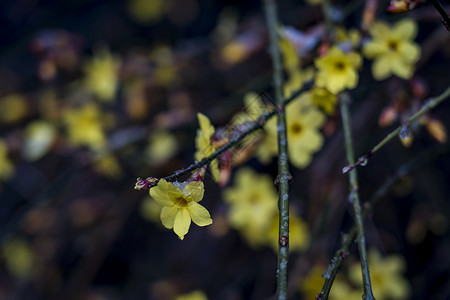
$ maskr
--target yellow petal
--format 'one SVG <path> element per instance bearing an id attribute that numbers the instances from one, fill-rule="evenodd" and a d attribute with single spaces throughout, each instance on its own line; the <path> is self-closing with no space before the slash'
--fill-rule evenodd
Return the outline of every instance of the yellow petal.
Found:
<path id="1" fill-rule="evenodd" d="M 197 115 L 199 122 L 200 127 L 203 136 L 208 138 L 208 139 L 212 136 L 214 132 L 214 128 L 211 124 L 209 119 L 204 114 L 198 113 Z"/>
<path id="2" fill-rule="evenodd" d="M 399 77 L 405 79 L 410 79 L 413 74 L 413 68 L 411 64 L 404 63 L 403 61 L 399 60 L 393 60 L 391 66 L 392 72 Z"/>
<path id="3" fill-rule="evenodd" d="M 188 200 L 198 202 L 202 200 L 203 199 L 204 191 L 204 185 L 202 181 L 193 181 L 195 182 L 191 182 L 188 184 L 186 186 L 183 190 L 184 198 Z"/>
<path id="4" fill-rule="evenodd" d="M 174 204 L 173 202 L 168 195 L 167 190 L 162 187 L 158 185 L 159 186 L 154 187 L 150 189 L 150 196 L 159 204 L 165 206 L 171 206 Z"/>
<path id="5" fill-rule="evenodd" d="M 348 53 L 346 57 L 347 57 L 350 62 L 350 63 L 354 68 L 358 68 L 361 64 L 361 56 L 355 52 L 351 52 L 349 53 Z"/>
<path id="6" fill-rule="evenodd" d="M 164 224 L 162 225 L 168 229 L 172 229 L 174 225 L 175 218 L 179 210 L 178 209 L 176 206 L 170 206 L 172 207 L 167 206 L 163 206 L 165 207 L 162 207 L 160 217 L 161 223 Z"/>
<path id="7" fill-rule="evenodd" d="M 175 218 L 173 230 L 179 237 L 182 241 L 184 239 L 184 235 L 186 235 L 188 231 L 190 226 L 191 220 L 190 214 L 186 208 L 181 208 L 176 215 Z"/>
<path id="8" fill-rule="evenodd" d="M 363 53 L 367 58 L 372 59 L 380 55 L 384 54 L 388 51 L 387 47 L 385 43 L 381 43 L 377 41 L 371 41 L 364 45 L 363 49 Z"/>
<path id="9" fill-rule="evenodd" d="M 382 22 L 377 22 L 370 28 L 370 32 L 374 39 L 378 39 L 383 40 L 390 36 L 391 35 L 391 31 L 389 27 L 386 23 Z"/>
<path id="10" fill-rule="evenodd" d="M 410 19 L 403 19 L 396 23 L 393 29 L 393 32 L 398 39 L 405 40 L 410 40 L 415 38 L 417 34 L 417 26 L 415 22 Z"/>
<path id="11" fill-rule="evenodd" d="M 420 57 L 421 51 L 420 47 L 415 44 L 411 43 L 401 43 L 398 50 L 401 55 L 403 60 L 409 62 L 414 63 L 418 61 Z"/>
<path id="12" fill-rule="evenodd" d="M 199 226 L 204 226 L 212 224 L 212 220 L 210 215 L 207 209 L 201 205 L 196 202 L 189 202 L 188 204 L 188 208 L 187 208 L 191 218 L 194 223 Z"/>
<path id="13" fill-rule="evenodd" d="M 390 62 L 386 57 L 380 57 L 373 62 L 372 67 L 372 72 L 375 79 L 379 80 L 383 80 L 387 78 L 391 75 L 391 71 Z"/>

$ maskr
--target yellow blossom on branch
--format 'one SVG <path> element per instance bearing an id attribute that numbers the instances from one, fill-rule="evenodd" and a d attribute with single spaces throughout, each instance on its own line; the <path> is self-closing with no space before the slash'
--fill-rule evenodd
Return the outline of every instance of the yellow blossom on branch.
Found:
<path id="1" fill-rule="evenodd" d="M 419 46 L 413 41 L 417 33 L 417 26 L 415 22 L 409 19 L 405 19 L 396 23 L 393 27 L 389 27 L 385 22 L 376 22 L 370 29 L 373 40 L 364 45 L 363 50 L 364 55 L 369 58 L 374 60 L 372 67 L 372 72 L 375 79 L 380 80 L 388 78 L 392 74 L 404 79 L 410 79 L 414 72 L 414 64 L 419 60 L 421 51 Z"/>
<path id="2" fill-rule="evenodd" d="M 160 217 L 162 223 L 166 228 L 171 229 L 183 240 L 189 229 L 192 220 L 197 226 L 206 226 L 212 224 L 212 220 L 208 211 L 201 205 L 197 203 L 203 199 L 204 191 L 204 187 L 203 182 L 199 181 L 187 182 L 176 182 L 170 183 L 163 179 L 159 181 L 157 186 L 150 189 L 150 194 L 153 199 L 162 206 Z"/>
<path id="3" fill-rule="evenodd" d="M 315 60 L 315 65 L 318 69 L 318 73 L 315 82 L 318 87 L 322 87 L 327 89 L 331 92 L 335 94 L 342 91 L 347 88 L 351 89 L 356 87 L 358 80 L 358 74 L 356 69 L 360 67 L 361 63 L 361 56 L 355 52 L 345 53 L 337 47 L 333 46 L 326 55 Z"/>
<path id="4" fill-rule="evenodd" d="M 211 142 L 211 138 L 215 132 L 215 128 L 211 124 L 210 120 L 204 115 L 200 113 L 197 114 L 200 128 L 197 132 L 196 141 L 195 139 L 197 152 L 195 154 L 195 159 L 198 161 L 213 154 L 216 150 L 214 146 Z M 217 159 L 214 159 L 210 164 L 210 169 L 214 180 L 217 182 L 220 180 L 219 163 Z"/>
<path id="5" fill-rule="evenodd" d="M 371 249 L 368 254 L 368 259 L 370 270 L 370 276 L 375 298 L 380 300 L 387 299 L 405 299 L 409 296 L 410 287 L 409 283 L 402 274 L 405 270 L 406 265 L 404 259 L 398 255 L 391 255 L 383 258 L 377 250 Z M 362 285 L 361 270 L 360 262 L 354 262 L 349 269 L 349 275 L 352 282 L 358 285 Z"/>

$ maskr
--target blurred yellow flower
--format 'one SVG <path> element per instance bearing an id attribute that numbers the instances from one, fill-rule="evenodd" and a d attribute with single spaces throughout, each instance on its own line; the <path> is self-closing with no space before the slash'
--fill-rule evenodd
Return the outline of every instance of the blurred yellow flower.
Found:
<path id="1" fill-rule="evenodd" d="M 149 24 L 158 20 L 165 14 L 166 1 L 162 0 L 150 0 L 152 1 L 144 0 L 127 0 L 127 8 L 129 13 L 133 19 L 139 23 L 145 24 Z"/>
<path id="2" fill-rule="evenodd" d="M 336 31 L 336 42 L 342 46 L 349 49 L 353 49 L 358 47 L 361 41 L 361 37 L 360 32 L 356 29 L 351 28 L 353 29 L 346 30 L 345 28 L 337 26 Z"/>
<path id="3" fill-rule="evenodd" d="M 319 294 L 322 288 L 325 279 L 321 277 L 324 271 L 325 267 L 318 265 L 314 265 L 310 270 L 310 272 L 304 277 L 300 283 L 299 289 L 303 296 L 303 299 L 316 299 L 315 296 Z"/>
<path id="4" fill-rule="evenodd" d="M 154 199 L 150 198 L 146 198 L 141 202 L 140 209 L 140 213 L 143 218 L 149 221 L 155 222 L 156 223 L 160 223 L 160 218 L 162 206 L 155 201 Z"/>
<path id="5" fill-rule="evenodd" d="M 330 92 L 326 89 L 314 87 L 309 91 L 304 93 L 305 97 L 312 97 L 312 102 L 316 105 L 324 110 L 326 114 L 330 115 L 334 113 L 336 105 L 336 95 Z"/>
<path id="6" fill-rule="evenodd" d="M 267 232 L 271 227 L 273 219 L 277 212 L 277 193 L 273 181 L 269 175 L 265 174 L 258 174 L 249 168 L 242 168 L 237 173 L 235 177 L 235 182 L 234 186 L 224 190 L 223 195 L 224 201 L 229 204 L 229 212 L 228 216 L 231 227 L 237 229 L 244 236 L 251 246 L 257 246 L 266 244 L 267 240 Z"/>
<path id="7" fill-rule="evenodd" d="M 3 245 L 1 250 L 3 256 L 3 260 L 11 273 L 15 276 L 22 279 L 28 279 L 33 276 L 33 269 L 34 261 L 33 252 L 29 245 L 25 240 L 18 238 L 13 239 L 9 240 Z"/>
<path id="8" fill-rule="evenodd" d="M 122 169 L 116 157 L 111 153 L 105 152 L 101 152 L 103 153 L 98 153 L 94 159 L 94 169 L 99 173 L 109 178 L 117 179 L 118 178 L 122 175 Z"/>
<path id="9" fill-rule="evenodd" d="M 305 250 L 309 243 L 310 239 L 307 223 L 297 215 L 293 209 L 290 209 L 289 216 L 289 252 L 299 252 Z M 279 244 L 279 217 L 276 213 L 273 219 L 272 225 L 267 234 L 268 242 L 272 247 L 275 252 L 278 252 Z"/>
<path id="10" fill-rule="evenodd" d="M 100 121 L 101 114 L 97 105 L 91 102 L 81 107 L 72 109 L 66 112 L 63 120 L 66 126 L 69 140 L 72 144 L 79 146 L 85 146 L 90 148 L 93 150 L 102 150 L 106 145 L 106 139 L 102 128 L 101 119 Z"/>
<path id="11" fill-rule="evenodd" d="M 175 299 L 176 300 L 208 300 L 208 299 L 204 292 L 200 290 L 196 290 L 186 294 L 177 296 Z"/>
<path id="12" fill-rule="evenodd" d="M 16 123 L 20 121 L 27 115 L 28 111 L 28 105 L 27 101 L 24 96 L 17 94 L 13 94 L 4 97 L 0 99 L 0 121 L 4 123 L 11 124 Z"/>
<path id="13" fill-rule="evenodd" d="M 413 40 L 417 33 L 417 25 L 412 19 L 403 19 L 395 24 L 393 27 L 389 27 L 385 22 L 376 22 L 370 29 L 373 40 L 364 45 L 363 50 L 364 55 L 369 58 L 374 60 L 372 67 L 372 72 L 375 79 L 380 80 L 388 78 L 392 74 L 404 79 L 410 79 L 414 72 L 414 64 L 419 60 L 421 52 L 420 48 Z"/>
<path id="14" fill-rule="evenodd" d="M 167 131 L 160 131 L 151 135 L 147 148 L 147 154 L 150 163 L 154 165 L 161 164 L 165 162 L 172 157 L 178 150 L 178 144 L 176 139 L 173 134 Z"/>
<path id="15" fill-rule="evenodd" d="M 6 143 L 2 140 L 0 140 L 0 180 L 2 180 L 6 179 L 10 177 L 14 171 L 14 167 L 11 161 L 9 160 L 8 155 L 8 151 Z"/>
<path id="16" fill-rule="evenodd" d="M 195 154 L 195 160 L 200 161 L 204 158 L 209 156 L 213 154 L 216 150 L 211 142 L 211 138 L 215 132 L 215 128 L 211 124 L 209 119 L 205 115 L 198 113 L 197 115 L 200 127 L 200 128 L 197 132 L 196 138 L 195 143 L 196 141 L 196 148 L 197 150 Z M 214 180 L 217 182 L 220 180 L 220 176 L 219 165 L 218 159 L 214 159 L 210 164 L 210 169 Z"/>
<path id="17" fill-rule="evenodd" d="M 332 300 L 361 300 L 362 298 L 362 291 L 351 286 L 345 281 L 338 276 L 339 277 L 336 277 L 334 281 L 329 295 L 329 299 Z"/>
<path id="18" fill-rule="evenodd" d="M 303 296 L 303 299 L 316 299 L 316 295 L 318 295 L 321 291 L 325 280 L 322 275 L 326 267 L 318 265 L 314 265 L 312 269 L 308 275 L 302 280 L 300 286 L 300 290 Z M 328 299 L 333 300 L 361 300 L 362 296 L 362 292 L 358 289 L 352 287 L 338 274 L 333 283 Z"/>
<path id="19" fill-rule="evenodd" d="M 322 147 L 323 143 L 323 138 L 320 129 L 326 120 L 325 116 L 312 102 L 311 94 L 307 93 L 302 95 L 291 103 L 286 109 L 286 120 L 289 158 L 291 163 L 298 168 L 304 168 L 309 165 L 312 159 L 312 155 Z M 257 155 L 262 163 L 268 163 L 271 157 L 277 155 L 278 144 L 277 143 L 277 129 L 276 118 L 271 118 L 264 127 L 266 135 L 258 150 Z"/>
<path id="20" fill-rule="evenodd" d="M 197 203 L 203 199 L 204 191 L 204 187 L 203 182 L 199 181 L 187 182 L 176 182 L 170 183 L 163 179 L 159 181 L 157 186 L 150 189 L 150 194 L 153 199 L 162 206 L 160 218 L 165 228 L 172 229 L 182 241 L 190 228 L 191 220 L 199 226 L 206 226 L 212 224 L 212 220 L 208 211 L 201 205 Z"/>
<path id="21" fill-rule="evenodd" d="M 55 127 L 50 123 L 42 120 L 38 120 L 33 122 L 28 125 L 25 131 L 24 140 L 24 144 L 22 149 L 22 153 L 24 158 L 30 161 L 34 161 L 39 159 L 47 153 L 56 137 L 57 133 Z"/>
<path id="22" fill-rule="evenodd" d="M 317 86 L 326 88 L 331 92 L 335 94 L 342 91 L 346 88 L 352 89 L 356 87 L 358 80 L 358 74 L 356 69 L 361 65 L 361 56 L 355 52 L 343 53 L 337 46 L 333 46 L 325 56 L 315 59 L 315 64 L 318 69 L 318 73 L 315 82 Z"/>
<path id="23" fill-rule="evenodd" d="M 404 259 L 398 255 L 391 255 L 383 258 L 377 250 L 371 249 L 368 254 L 368 258 L 370 273 L 372 288 L 374 295 L 378 300 L 391 299 L 405 299 L 408 297 L 410 290 L 410 285 L 406 278 L 402 274 L 405 270 L 406 267 Z M 349 269 L 349 277 L 353 283 L 362 287 L 361 266 L 359 262 L 354 262 Z"/>
<path id="24" fill-rule="evenodd" d="M 120 60 L 114 56 L 106 49 L 102 49 L 95 53 L 94 57 L 84 64 L 83 69 L 86 75 L 84 79 L 84 82 L 87 88 L 96 96 L 101 100 L 110 101 L 114 99 L 116 93 L 118 82 L 118 73 L 120 65 Z"/>

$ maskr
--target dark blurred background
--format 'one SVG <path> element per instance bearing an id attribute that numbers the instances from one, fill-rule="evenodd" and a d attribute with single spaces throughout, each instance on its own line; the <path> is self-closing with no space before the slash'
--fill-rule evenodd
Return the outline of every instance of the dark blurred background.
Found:
<path id="1" fill-rule="evenodd" d="M 243 97 L 249 90 L 271 97 L 271 62 L 268 53 L 264 13 L 260 1 L 155 0 L 101 1 L 47 1 L 20 0 L 0 2 L 0 206 L 0 299 L 172 299 L 195 290 L 202 290 L 209 299 L 264 299 L 272 297 L 275 291 L 277 257 L 271 248 L 252 248 L 240 234 L 229 226 L 222 191 L 208 175 L 205 180 L 205 197 L 202 203 L 211 213 L 214 225 L 203 228 L 193 225 L 183 241 L 160 224 L 151 209 L 142 204 L 149 200 L 148 192 L 133 190 L 137 176 L 163 177 L 193 162 L 198 111 L 206 114 L 216 127 L 227 127 L 233 115 L 244 110 Z M 414 127 L 414 141 L 407 148 L 397 138 L 379 151 L 364 168 L 358 169 L 361 199 L 366 201 L 405 165 L 412 166 L 411 171 L 399 177 L 370 215 L 366 224 L 367 244 L 384 255 L 398 254 L 408 265 L 402 276 L 411 284 L 407 299 L 447 299 L 450 294 L 449 178 L 450 170 L 449 148 L 446 138 L 438 142 L 424 122 Z M 392 22 L 405 17 L 415 19 L 419 29 L 416 41 L 423 50 L 412 81 L 392 77 L 381 82 L 372 78 L 368 60 L 360 72 L 358 87 L 350 92 L 355 153 L 361 156 L 399 124 L 395 122 L 385 127 L 379 126 L 380 115 L 395 103 L 402 103 L 400 113 L 411 115 L 427 97 L 439 95 L 449 84 L 450 35 L 440 22 L 440 17 L 429 3 L 399 16 L 384 12 L 389 1 L 378 1 L 377 18 Z M 346 163 L 339 114 L 337 109 L 324 126 L 325 144 L 306 169 L 290 169 L 295 181 L 291 186 L 292 202 L 308 225 L 312 242 L 307 250 L 291 255 L 290 295 L 292 299 L 308 299 L 300 284 L 314 266 L 324 269 L 339 245 L 340 235 L 352 227 L 352 213 L 347 200 L 348 180 L 341 172 Z M 279 1 L 278 14 L 282 23 L 304 33 L 323 22 L 322 8 L 300 1 Z M 444 102 L 427 116 L 442 125 L 440 133 L 449 127 L 450 104 Z M 365 1 L 353 1 L 352 13 L 342 22 L 345 28 L 359 28 Z M 258 172 L 276 177 L 276 159 L 267 166 L 252 158 L 245 163 Z M 312 65 L 314 54 L 301 58 L 304 66 Z M 332 1 L 336 7 L 346 7 L 346 1 Z M 357 260 L 356 249 L 353 245 L 350 256 Z M 233 176 L 227 187 L 234 185 Z"/>

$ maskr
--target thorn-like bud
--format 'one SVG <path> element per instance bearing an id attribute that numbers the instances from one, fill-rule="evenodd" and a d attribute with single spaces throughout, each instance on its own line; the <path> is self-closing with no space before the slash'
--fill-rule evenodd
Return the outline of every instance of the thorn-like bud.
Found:
<path id="1" fill-rule="evenodd" d="M 147 190 L 152 186 L 160 180 L 158 178 L 150 177 L 143 179 L 140 177 L 138 177 L 136 181 L 136 183 L 134 189 L 139 190 Z"/>

